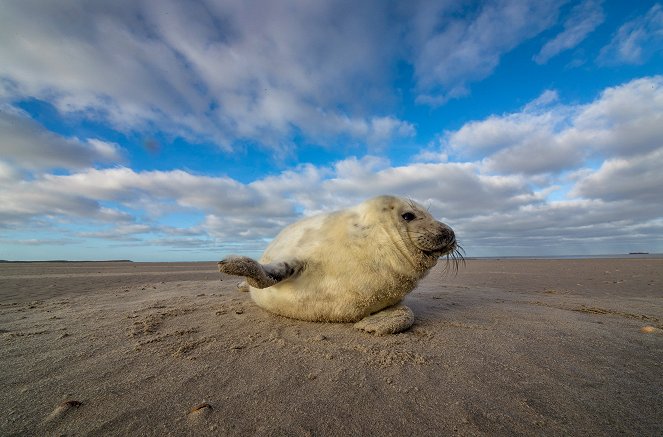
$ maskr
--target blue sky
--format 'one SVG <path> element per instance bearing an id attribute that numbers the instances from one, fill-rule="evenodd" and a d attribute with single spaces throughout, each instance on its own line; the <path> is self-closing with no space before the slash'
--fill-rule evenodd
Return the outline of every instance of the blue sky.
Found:
<path id="1" fill-rule="evenodd" d="M 256 256 L 282 227 L 302 217 L 346 207 L 378 194 L 405 195 L 420 202 L 455 229 L 469 256 L 560 255 L 663 251 L 663 6 L 658 2 L 592 1 L 408 1 L 182 1 L 48 2 L 23 0 L 2 2 L 0 12 L 0 259 L 131 259 L 139 261 L 215 260 L 233 252 Z"/>

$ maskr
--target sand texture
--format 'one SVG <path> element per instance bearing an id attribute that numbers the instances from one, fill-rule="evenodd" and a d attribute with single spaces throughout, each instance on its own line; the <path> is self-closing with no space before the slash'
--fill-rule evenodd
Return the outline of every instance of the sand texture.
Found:
<path id="1" fill-rule="evenodd" d="M 663 435 L 663 259 L 598 259 L 594 260 L 469 260 L 457 276 L 448 276 L 439 265 L 405 301 L 415 313 L 416 324 L 406 333 L 381 337 L 354 330 L 351 324 L 328 324 L 297 321 L 270 314 L 253 305 L 248 294 L 235 290 L 237 279 L 217 273 L 215 263 L 150 264 L 146 263 L 52 263 L 0 264 L 0 435 L 284 435 L 301 436 L 578 435 Z"/>

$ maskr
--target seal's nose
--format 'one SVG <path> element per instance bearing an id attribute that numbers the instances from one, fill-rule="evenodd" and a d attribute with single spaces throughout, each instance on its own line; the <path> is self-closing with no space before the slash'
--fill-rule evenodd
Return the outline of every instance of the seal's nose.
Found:
<path id="1" fill-rule="evenodd" d="M 441 224 L 441 229 L 437 237 L 441 240 L 446 247 L 455 245 L 455 234 L 453 230 L 447 225 L 443 223 L 439 223 Z"/>

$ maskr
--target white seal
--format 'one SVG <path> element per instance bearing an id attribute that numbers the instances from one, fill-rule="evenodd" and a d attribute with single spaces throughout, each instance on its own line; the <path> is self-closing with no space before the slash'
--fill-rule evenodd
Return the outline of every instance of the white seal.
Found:
<path id="1" fill-rule="evenodd" d="M 414 322 L 413 311 L 399 303 L 444 255 L 456 262 L 462 258 L 453 230 L 445 224 L 435 220 L 422 206 L 412 201 L 392 196 L 379 196 L 347 209 L 303 219 L 284 228 L 268 246 L 259 261 L 244 256 L 231 256 L 219 262 L 220 271 L 232 275 L 245 276 L 252 299 L 261 307 L 279 315 L 303 320 L 333 322 L 357 322 L 354 327 L 377 334 L 396 333 L 409 328 Z"/>

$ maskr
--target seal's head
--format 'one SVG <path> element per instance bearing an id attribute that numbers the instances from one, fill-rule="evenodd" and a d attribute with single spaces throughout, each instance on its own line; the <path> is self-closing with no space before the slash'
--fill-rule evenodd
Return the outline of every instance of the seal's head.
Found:
<path id="1" fill-rule="evenodd" d="M 437 262 L 439 258 L 446 255 L 452 262 L 452 266 L 457 268 L 458 262 L 462 260 L 461 249 L 456 240 L 455 234 L 451 227 L 437 220 L 421 205 L 411 200 L 390 196 L 381 196 L 368 201 L 381 204 L 382 213 L 388 217 L 388 221 L 395 226 L 389 228 L 396 230 L 398 236 L 402 242 L 403 249 L 407 252 L 413 263 L 425 270 L 432 268 Z"/>

